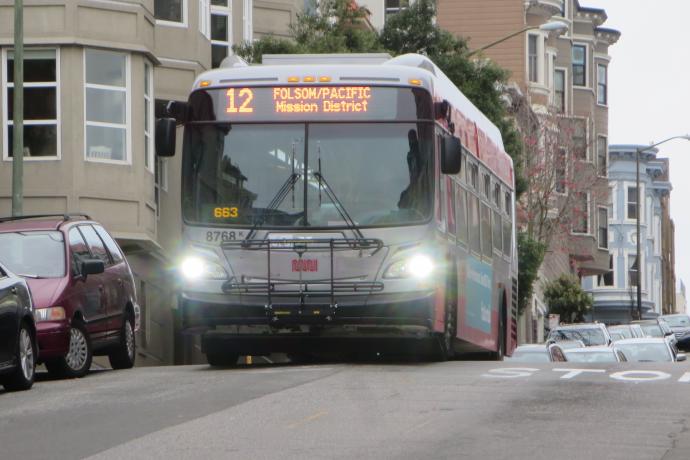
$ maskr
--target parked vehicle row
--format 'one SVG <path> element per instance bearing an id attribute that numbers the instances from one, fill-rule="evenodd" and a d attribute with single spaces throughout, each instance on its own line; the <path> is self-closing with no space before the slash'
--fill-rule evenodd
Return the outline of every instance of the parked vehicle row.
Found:
<path id="1" fill-rule="evenodd" d="M 57 216 L 33 216 L 0 219 L 0 262 L 2 266 L 0 281 L 0 327 L 3 331 L 0 353 L 0 373 L 4 369 L 22 369 L 26 382 L 22 385 L 13 384 L 12 377 L 0 377 L 6 389 L 24 389 L 31 386 L 28 381 L 33 379 L 35 365 L 43 362 L 51 374 L 61 377 L 73 378 L 83 376 L 88 372 L 94 355 L 107 355 L 113 369 L 132 368 L 136 355 L 135 332 L 138 328 L 139 312 L 133 275 L 120 247 L 102 226 L 87 216 L 61 215 Z M 10 291 L 3 291 L 5 284 Z M 13 309 L 14 313 L 4 313 Z"/>
<path id="2" fill-rule="evenodd" d="M 678 350 L 678 335 L 685 340 L 686 334 L 685 329 L 673 331 L 663 316 L 658 319 L 637 321 L 630 324 L 610 326 L 598 323 L 585 323 L 561 325 L 551 330 L 544 344 L 520 345 L 507 360 L 517 362 L 570 362 L 593 363 L 638 362 L 665 362 L 686 361 L 686 355 Z M 690 327 L 690 318 L 680 318 L 675 321 L 678 328 Z"/>

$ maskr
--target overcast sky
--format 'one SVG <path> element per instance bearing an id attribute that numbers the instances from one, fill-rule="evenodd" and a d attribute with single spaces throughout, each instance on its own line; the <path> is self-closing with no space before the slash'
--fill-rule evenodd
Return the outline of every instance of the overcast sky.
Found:
<path id="1" fill-rule="evenodd" d="M 609 50 L 612 60 L 609 70 L 609 142 L 613 144 L 624 144 L 657 142 L 675 135 L 690 134 L 690 0 L 580 0 L 581 5 L 605 9 L 609 18 L 603 26 L 619 30 L 622 34 L 621 39 Z M 671 200 L 671 213 L 676 225 L 676 276 L 690 287 L 690 142 L 683 140 L 674 140 L 660 146 L 659 157 L 670 157 L 671 180 L 674 188 Z"/>

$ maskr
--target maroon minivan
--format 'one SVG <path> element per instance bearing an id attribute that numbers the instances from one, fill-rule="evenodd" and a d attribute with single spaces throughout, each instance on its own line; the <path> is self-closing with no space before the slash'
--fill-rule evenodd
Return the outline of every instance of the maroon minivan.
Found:
<path id="1" fill-rule="evenodd" d="M 91 220 L 88 216 L 68 214 L 56 216 L 47 215 L 6 218 L 0 219 L 0 261 L 12 271 L 27 280 L 33 300 L 39 352 L 38 361 L 44 363 L 50 373 L 64 377 L 82 377 L 90 368 L 93 355 L 107 355 L 114 369 L 132 368 L 135 360 L 135 332 L 138 327 L 139 309 L 132 272 L 119 246 L 100 224 Z"/>

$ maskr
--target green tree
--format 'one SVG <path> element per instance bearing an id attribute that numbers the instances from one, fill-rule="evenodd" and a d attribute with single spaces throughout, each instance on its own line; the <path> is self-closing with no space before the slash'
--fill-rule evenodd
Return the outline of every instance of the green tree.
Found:
<path id="1" fill-rule="evenodd" d="M 593 304 L 593 300 L 591 295 L 583 291 L 578 278 L 568 275 L 561 275 L 560 277 L 550 282 L 545 285 L 544 297 L 549 309 L 550 313 L 559 314 L 562 320 L 570 322 L 583 322 L 585 314 L 591 310 Z"/>
<path id="2" fill-rule="evenodd" d="M 537 278 L 539 268 L 543 261 L 546 248 L 544 244 L 531 238 L 523 231 L 518 234 L 518 260 L 519 266 L 518 270 L 519 274 L 518 281 L 518 312 L 521 316 L 532 296 L 534 283 Z"/>

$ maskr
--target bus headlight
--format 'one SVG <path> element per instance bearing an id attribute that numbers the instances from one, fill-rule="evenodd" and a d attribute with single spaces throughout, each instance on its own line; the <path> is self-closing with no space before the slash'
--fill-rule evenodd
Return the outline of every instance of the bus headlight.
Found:
<path id="1" fill-rule="evenodd" d="M 384 273 L 384 278 L 408 278 L 412 277 L 422 279 L 429 277 L 434 272 L 434 264 L 432 259 L 428 256 L 424 254 L 417 254 L 408 258 L 395 262 L 388 267 Z"/>
<path id="2" fill-rule="evenodd" d="M 180 270 L 184 278 L 188 280 L 208 279 L 215 280 L 219 280 L 228 279 L 227 271 L 219 264 L 198 256 L 188 256 L 183 259 L 180 265 Z"/>

